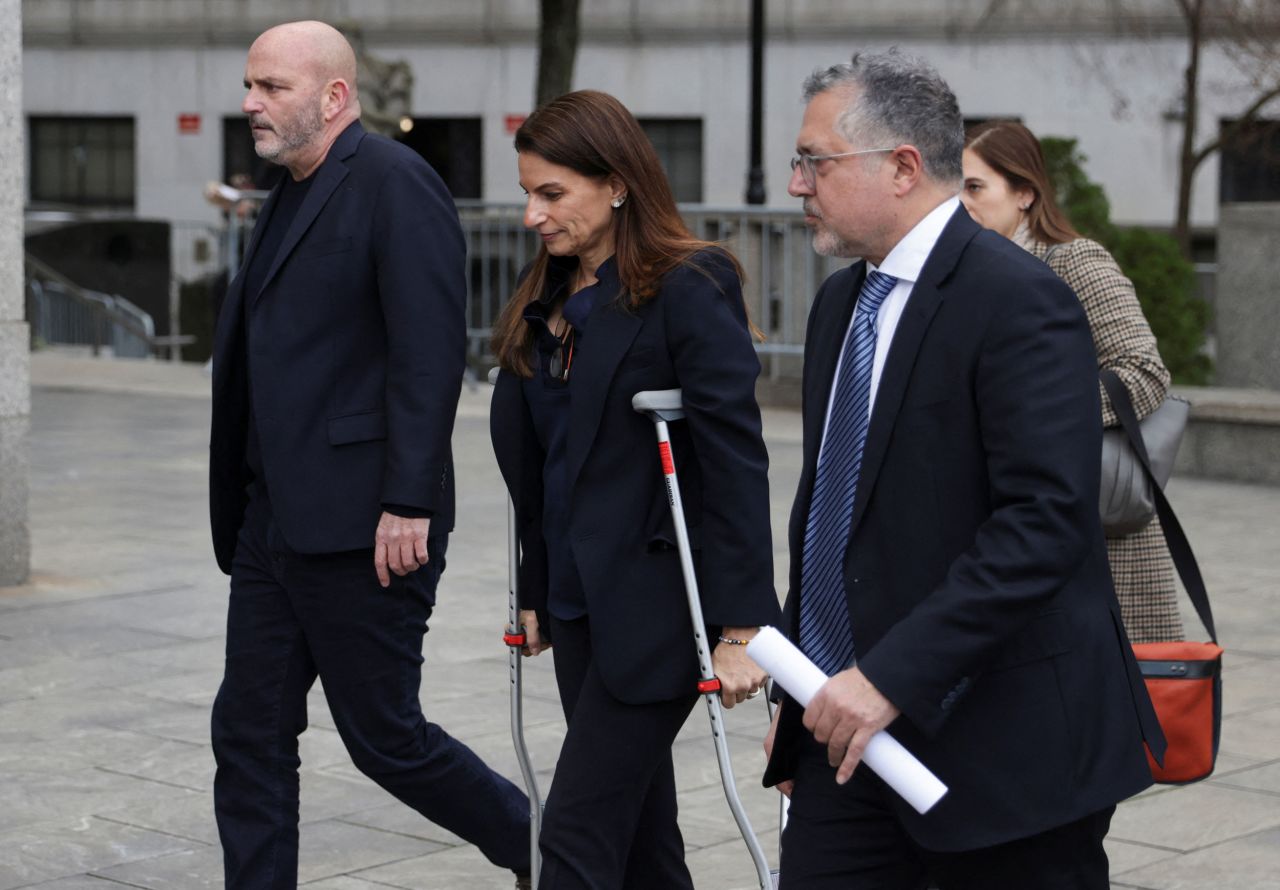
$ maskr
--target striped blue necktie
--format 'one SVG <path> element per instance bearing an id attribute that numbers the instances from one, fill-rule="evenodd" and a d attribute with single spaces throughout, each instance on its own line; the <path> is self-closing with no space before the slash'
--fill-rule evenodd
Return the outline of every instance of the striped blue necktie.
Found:
<path id="1" fill-rule="evenodd" d="M 803 548 L 800 607 L 800 644 L 803 651 L 829 676 L 853 664 L 854 649 L 846 601 L 843 571 L 862 456 L 869 425 L 869 397 L 876 342 L 876 320 L 879 307 L 895 286 L 897 278 L 878 272 L 867 274 L 844 345 L 840 369 L 830 410 L 825 439 L 822 443 L 810 505 Z"/>

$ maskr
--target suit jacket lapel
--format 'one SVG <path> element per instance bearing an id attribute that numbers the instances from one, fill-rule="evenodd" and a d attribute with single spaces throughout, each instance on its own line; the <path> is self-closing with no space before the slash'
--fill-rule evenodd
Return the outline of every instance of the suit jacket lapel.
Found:
<path id="1" fill-rule="evenodd" d="M 243 313 L 245 277 L 278 201 L 282 185 L 281 181 L 272 190 L 262 205 L 236 275 L 230 282 L 215 328 L 215 343 L 214 370 L 215 386 L 219 378 L 219 368 L 226 368 L 227 362 L 220 359 L 233 347 L 233 334 L 238 330 Z"/>
<path id="2" fill-rule="evenodd" d="M 570 430 L 566 450 L 568 488 L 572 489 L 595 439 L 603 413 L 606 400 L 616 370 L 644 323 L 640 314 L 626 311 L 616 306 L 611 297 L 621 287 L 611 267 L 601 267 L 607 273 L 600 276 L 600 285 L 607 288 L 610 298 L 591 313 L 585 338 L 587 345 L 575 360 L 571 376 Z"/>
<path id="3" fill-rule="evenodd" d="M 807 347 L 805 360 L 808 371 L 805 396 L 808 401 L 808 409 L 805 413 L 804 437 L 805 449 L 803 466 L 811 472 L 815 472 L 838 360 L 843 350 L 849 326 L 866 273 L 866 262 L 860 262 L 845 270 L 847 274 L 840 280 L 834 282 L 833 293 L 825 295 L 821 318 L 816 319 L 811 335 L 815 341 Z"/>
<path id="4" fill-rule="evenodd" d="M 315 179 L 281 243 L 258 293 L 247 296 L 252 301 L 256 301 L 277 274 L 284 263 L 324 207 L 330 197 L 349 172 L 345 160 L 354 153 L 365 132 L 357 121 L 349 126 L 337 139 L 319 168 L 314 175 Z"/>
<path id="5" fill-rule="evenodd" d="M 257 250 L 264 233 L 277 204 L 284 183 L 282 178 L 271 191 L 260 210 L 239 268 L 233 287 L 237 284 L 242 288 L 244 274 Z"/>
<path id="6" fill-rule="evenodd" d="M 881 374 L 863 453 L 851 524 L 851 536 L 856 531 L 883 463 L 888 443 L 924 337 L 943 298 L 941 287 L 954 269 L 964 248 L 979 228 L 962 209 L 958 209 L 946 226 L 926 261 L 900 318 Z"/>

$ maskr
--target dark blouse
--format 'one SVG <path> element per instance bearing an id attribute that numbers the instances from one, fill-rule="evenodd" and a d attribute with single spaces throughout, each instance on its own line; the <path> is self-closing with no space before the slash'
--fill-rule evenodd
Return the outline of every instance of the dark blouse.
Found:
<path id="1" fill-rule="evenodd" d="M 577 263 L 574 259 L 553 258 L 548 270 L 548 286 L 542 298 L 529 304 L 523 317 L 533 330 L 537 373 L 522 381 L 524 396 L 529 407 L 535 432 L 545 456 L 543 471 L 543 527 L 548 561 L 548 612 L 559 620 L 574 620 L 588 614 L 585 595 L 573 554 L 569 536 L 570 493 L 566 476 L 566 447 L 568 442 L 575 358 L 570 362 L 570 350 L 550 328 L 547 320 L 556 302 L 562 299 Z M 615 296 L 598 283 L 582 289 L 566 298 L 561 312 L 573 329 L 572 354 L 576 357 L 584 347 L 590 317 L 594 310 Z M 567 362 L 570 368 L 564 380 L 552 373 Z M 615 262 L 610 257 L 602 268 Z"/>

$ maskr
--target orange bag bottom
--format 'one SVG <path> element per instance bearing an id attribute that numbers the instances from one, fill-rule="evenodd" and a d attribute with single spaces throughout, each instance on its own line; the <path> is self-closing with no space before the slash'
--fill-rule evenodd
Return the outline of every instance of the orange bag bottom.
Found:
<path id="1" fill-rule="evenodd" d="M 1163 765 L 1157 764 L 1148 749 L 1147 754 L 1153 777 L 1157 782 L 1178 784 L 1202 779 L 1212 772 L 1216 758 L 1220 717 L 1220 679 L 1222 648 L 1212 643 L 1180 641 L 1174 642 L 1134 644 L 1133 648 L 1140 667 L 1144 667 L 1144 681 L 1168 744 Z M 1151 676 L 1150 670 L 1161 670 L 1167 667 L 1172 676 Z"/>

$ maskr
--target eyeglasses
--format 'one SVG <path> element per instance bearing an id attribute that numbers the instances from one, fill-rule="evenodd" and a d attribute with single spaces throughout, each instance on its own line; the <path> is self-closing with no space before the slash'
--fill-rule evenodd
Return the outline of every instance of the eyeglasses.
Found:
<path id="1" fill-rule="evenodd" d="M 560 343 L 551 354 L 547 371 L 549 376 L 559 381 L 567 383 L 574 355 L 575 335 L 575 329 L 570 325 L 565 333 L 558 336 Z"/>
<path id="2" fill-rule="evenodd" d="M 822 155 L 799 154 L 791 159 L 790 165 L 793 172 L 799 167 L 804 184 L 811 190 L 816 188 L 816 166 L 819 161 L 834 160 L 842 158 L 875 153 L 892 152 L 896 148 L 879 148 L 874 149 Z"/>

